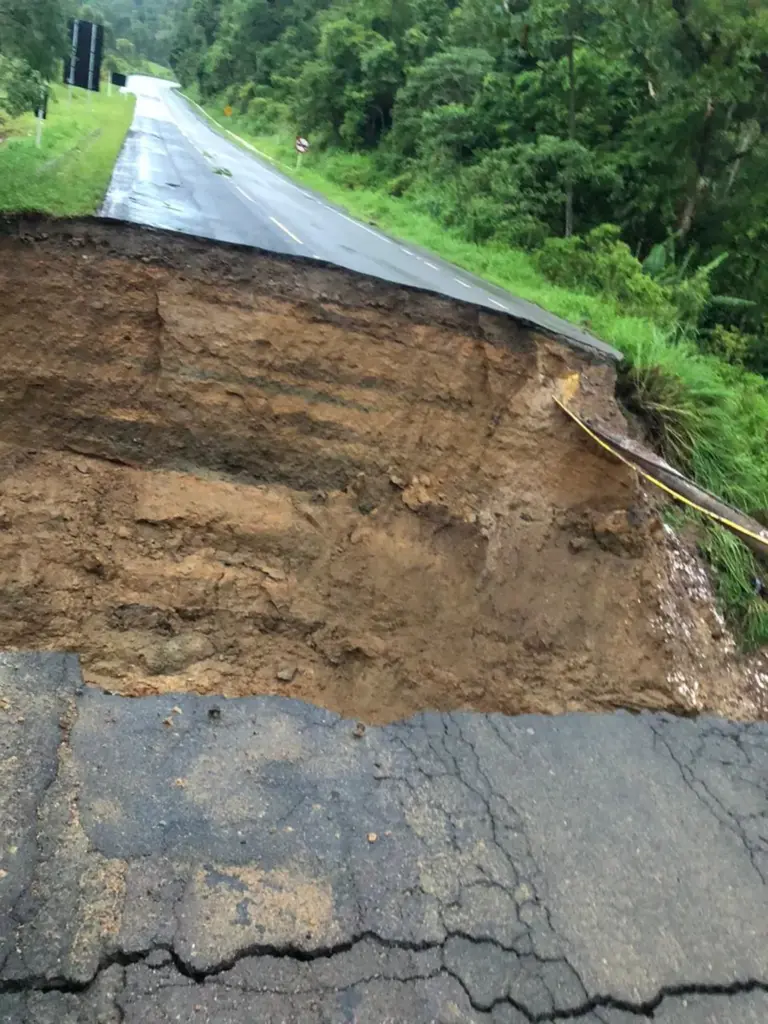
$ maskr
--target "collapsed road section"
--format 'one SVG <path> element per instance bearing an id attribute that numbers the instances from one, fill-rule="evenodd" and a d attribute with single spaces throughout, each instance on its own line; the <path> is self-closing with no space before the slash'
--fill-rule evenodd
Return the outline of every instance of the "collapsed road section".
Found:
<path id="1" fill-rule="evenodd" d="M 425 708 L 514 713 L 622 708 L 686 711 L 704 708 L 740 718 L 756 714 L 700 569 L 668 536 L 634 472 L 601 450 L 554 405 L 563 380 L 579 379 L 578 408 L 591 422 L 621 433 L 625 426 L 614 398 L 615 366 L 608 352 L 552 336 L 506 315 L 312 262 L 117 223 L 23 219 L 5 221 L 0 232 L 0 336 L 4 357 L 0 394 L 0 647 L 78 651 L 87 682 L 130 697 L 182 690 L 238 697 L 280 693 L 368 722 L 390 722 Z"/>
<path id="2" fill-rule="evenodd" d="M 74 656 L 0 654 L 0 1024 L 522 1024 L 563 1020 L 594 1024 L 763 1024 L 768 1017 L 768 833 L 766 829 L 768 725 L 652 715 L 495 716 L 427 713 L 401 724 L 365 729 L 307 704 L 271 697 L 234 699 L 170 694 L 131 700 L 81 685 Z"/>

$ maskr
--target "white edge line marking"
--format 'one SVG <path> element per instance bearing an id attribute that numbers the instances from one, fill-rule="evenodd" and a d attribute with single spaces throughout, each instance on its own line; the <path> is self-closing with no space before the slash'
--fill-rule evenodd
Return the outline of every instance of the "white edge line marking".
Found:
<path id="1" fill-rule="evenodd" d="M 198 103 L 189 97 L 182 94 L 178 93 L 182 98 L 190 101 L 205 117 L 240 143 L 258 155 L 274 164 L 281 166 L 288 166 L 264 153 L 238 135 L 227 128 L 214 118 Z"/>
<path id="2" fill-rule="evenodd" d="M 278 220 L 271 215 L 270 220 L 275 224 L 286 234 L 291 238 L 298 244 L 303 245 L 304 243 Z"/>
<path id="3" fill-rule="evenodd" d="M 263 158 L 268 160 L 273 163 L 280 163 L 279 161 L 275 160 L 264 153 L 235 133 L 230 130 L 225 128 L 224 130 L 233 138 L 256 154 Z M 214 123 L 219 124 L 216 120 Z"/>
<path id="4" fill-rule="evenodd" d="M 496 306 L 504 311 L 509 312 L 508 307 L 494 299 L 490 298 L 489 301 Z"/>
<path id="5" fill-rule="evenodd" d="M 395 244 L 393 241 L 385 236 L 378 233 L 360 222 L 337 210 L 335 211 L 338 215 L 356 226 L 366 231 L 378 239 L 389 244 Z M 333 209 L 331 206 L 329 209 Z"/>
<path id="6" fill-rule="evenodd" d="M 454 281 L 455 281 L 460 284 L 466 288 L 471 288 L 472 286 L 468 283 L 457 277 L 454 277 Z"/>
<path id="7" fill-rule="evenodd" d="M 284 167 L 290 170 L 288 165 L 268 155 L 235 133 L 228 129 L 211 117 L 212 121 L 226 132 L 226 133 L 260 157 L 268 161 L 274 165 Z M 209 117 L 210 115 L 205 115 Z"/>

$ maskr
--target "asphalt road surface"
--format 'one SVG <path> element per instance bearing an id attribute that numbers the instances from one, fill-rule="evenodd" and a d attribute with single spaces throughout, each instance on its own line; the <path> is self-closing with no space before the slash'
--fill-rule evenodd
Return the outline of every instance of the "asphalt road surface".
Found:
<path id="1" fill-rule="evenodd" d="M 276 697 L 228 700 L 182 694 L 126 699 L 83 687 L 73 655 L 0 655 L 0 1023 L 19 1024 L 520 1024 L 567 1019 L 589 1024 L 766 1024 L 768 1012 L 768 725 L 682 720 L 660 715 L 568 715 L 557 718 L 428 713 L 403 724 L 365 730 L 307 705 Z"/>
<path id="2" fill-rule="evenodd" d="M 410 244 L 404 244 L 352 218 L 319 195 L 295 184 L 267 162 L 215 130 L 168 82 L 142 76 L 130 76 L 127 89 L 137 95 L 135 118 L 118 161 L 101 214 L 119 219 L 326 261 L 372 276 L 441 293 L 518 316 L 550 331 L 620 359 L 616 350 L 564 320 Z"/>

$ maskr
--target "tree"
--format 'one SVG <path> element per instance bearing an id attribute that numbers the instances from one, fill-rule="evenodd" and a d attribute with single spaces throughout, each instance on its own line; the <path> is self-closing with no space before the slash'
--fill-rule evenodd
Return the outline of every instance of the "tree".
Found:
<path id="1" fill-rule="evenodd" d="M 66 28 L 65 4 L 60 0 L 0 0 L 0 43 L 3 55 L 24 61 L 31 69 L 46 77 L 52 74 L 56 62 L 63 52 Z"/>

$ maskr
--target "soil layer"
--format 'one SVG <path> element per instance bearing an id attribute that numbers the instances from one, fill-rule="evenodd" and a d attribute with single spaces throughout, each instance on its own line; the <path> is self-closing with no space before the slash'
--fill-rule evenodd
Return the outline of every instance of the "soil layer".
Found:
<path id="1" fill-rule="evenodd" d="M 90 222 L 15 221 L 0 228 L 0 647 L 74 650 L 81 654 L 87 681 L 126 695 L 181 690 L 232 695 L 275 693 L 300 698 L 366 721 L 384 722 L 427 708 L 517 712 L 624 707 L 747 713 L 737 674 L 720 648 L 718 619 L 671 571 L 663 530 L 630 471 L 595 448 L 551 401 L 560 380 L 580 373 L 579 407 L 605 424 L 621 430 L 612 366 L 501 314 L 313 263 L 132 227 Z"/>

